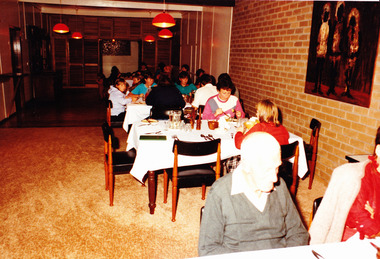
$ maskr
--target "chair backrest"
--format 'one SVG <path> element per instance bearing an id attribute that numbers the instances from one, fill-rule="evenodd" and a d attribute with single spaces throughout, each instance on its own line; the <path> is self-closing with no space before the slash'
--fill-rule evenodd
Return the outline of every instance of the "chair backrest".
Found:
<path id="1" fill-rule="evenodd" d="M 281 158 L 283 162 L 283 163 L 288 162 L 288 160 L 294 157 L 294 159 L 292 167 L 292 182 L 290 188 L 290 192 L 293 196 L 294 197 L 296 193 L 296 189 L 298 173 L 298 169 L 299 151 L 299 145 L 298 140 L 294 142 L 286 145 L 281 145 Z"/>
<path id="2" fill-rule="evenodd" d="M 111 126 L 111 110 L 113 107 L 112 101 L 108 100 L 107 103 L 106 118 L 106 120 L 109 126 Z"/>
<path id="3" fill-rule="evenodd" d="M 217 153 L 216 170 L 215 168 L 216 175 L 216 179 L 220 178 L 221 162 L 221 139 L 215 139 L 215 140 L 200 142 L 189 142 L 177 140 L 174 141 L 173 149 L 174 157 L 173 176 L 176 172 L 178 167 L 178 155 L 193 156 L 203 156 Z"/>
<path id="4" fill-rule="evenodd" d="M 105 142 L 109 142 L 110 136 L 112 140 L 113 133 L 112 129 L 108 123 L 108 121 L 102 124 L 102 128 L 104 140 Z"/>
<path id="5" fill-rule="evenodd" d="M 318 139 L 321 126 L 321 124 L 317 119 L 313 118 L 310 123 L 310 127 L 312 130 L 311 136 L 310 138 L 310 142 L 309 144 L 316 148 L 318 145 Z"/>
<path id="6" fill-rule="evenodd" d="M 178 107 L 174 108 L 170 108 L 162 107 L 153 106 L 150 113 L 150 117 L 154 119 L 165 120 L 169 119 L 169 112 L 173 110 L 178 110 L 182 112 L 182 108 Z M 181 115 L 181 118 L 183 118 L 183 112 Z"/>

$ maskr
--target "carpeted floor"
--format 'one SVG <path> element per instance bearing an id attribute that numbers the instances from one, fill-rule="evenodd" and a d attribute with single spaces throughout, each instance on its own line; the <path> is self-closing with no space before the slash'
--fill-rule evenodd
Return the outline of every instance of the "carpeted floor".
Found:
<path id="1" fill-rule="evenodd" d="M 180 191 L 176 222 L 171 222 L 171 199 L 167 204 L 163 204 L 162 174 L 158 176 L 157 208 L 154 215 L 149 215 L 147 188 L 139 183 L 130 175 L 121 175 L 116 177 L 114 208 L 109 206 L 109 196 L 104 187 L 103 142 L 100 127 L 73 127 L 69 128 L 8 128 L 0 129 L 0 154 L 1 158 L 0 169 L 2 181 L 0 208 L 0 253 L 2 258 L 181 258 L 196 257 L 199 226 L 199 212 L 204 203 L 201 199 L 201 188 L 184 189 Z M 297 202 L 307 225 L 313 200 L 323 194 L 326 187 L 315 178 L 312 191 L 307 189 L 308 179 L 300 182 L 297 197 Z M 121 148 L 125 148 L 126 133 L 119 128 L 115 134 L 120 138 Z"/>

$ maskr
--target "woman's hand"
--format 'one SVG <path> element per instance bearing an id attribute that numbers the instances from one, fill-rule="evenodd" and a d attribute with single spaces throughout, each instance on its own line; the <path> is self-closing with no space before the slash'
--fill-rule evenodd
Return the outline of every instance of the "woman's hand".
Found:
<path id="1" fill-rule="evenodd" d="M 215 117 L 223 113 L 223 112 L 222 108 L 218 108 L 217 110 L 216 108 L 216 111 L 214 115 Z"/>

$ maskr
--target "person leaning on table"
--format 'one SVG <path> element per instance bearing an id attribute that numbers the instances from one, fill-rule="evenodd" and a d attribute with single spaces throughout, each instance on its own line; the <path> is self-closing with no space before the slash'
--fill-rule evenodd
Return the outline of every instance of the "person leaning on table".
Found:
<path id="1" fill-rule="evenodd" d="M 280 145 L 274 137 L 264 132 L 257 132 L 251 134 L 244 139 L 241 148 L 241 162 L 235 171 L 220 178 L 213 184 L 208 194 L 201 222 L 198 249 L 199 256 L 265 249 L 279 248 L 304 245 L 308 244 L 309 235 L 303 224 L 286 186 L 285 182 L 277 177 L 278 169 L 281 164 L 281 152 Z"/>

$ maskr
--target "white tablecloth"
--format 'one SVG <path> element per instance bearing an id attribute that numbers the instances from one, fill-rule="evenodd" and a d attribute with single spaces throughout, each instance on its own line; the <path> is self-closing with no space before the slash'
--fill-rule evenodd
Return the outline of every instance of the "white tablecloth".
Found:
<path id="1" fill-rule="evenodd" d="M 204 258 L 216 258 L 220 259 L 229 258 L 253 258 L 257 259 L 276 258 L 283 259 L 287 258 L 300 259 L 316 259 L 312 252 L 312 249 L 326 259 L 355 258 L 376 259 L 376 254 L 377 250 L 370 244 L 370 241 L 374 243 L 375 245 L 380 246 L 380 239 L 376 238 L 375 240 L 359 240 L 357 239 L 344 242 L 323 244 L 306 246 L 301 246 L 285 248 L 262 250 L 245 252 L 225 254 L 205 257 Z"/>
<path id="2" fill-rule="evenodd" d="M 150 111 L 152 107 L 152 106 L 144 104 L 135 104 L 131 103 L 127 105 L 126 113 L 123 125 L 123 129 L 127 131 L 128 133 L 128 125 L 129 125 L 142 120 L 150 115 Z"/>
<path id="3" fill-rule="evenodd" d="M 212 134 L 214 138 L 221 138 L 221 158 L 224 159 L 241 154 L 240 150 L 236 149 L 233 137 L 236 129 L 233 125 L 228 131 L 224 130 L 210 130 L 207 125 L 207 121 L 202 121 L 202 125 L 201 130 L 194 129 L 190 132 L 186 132 L 182 130 L 177 130 L 165 129 L 165 121 L 160 121 L 156 124 L 144 124 L 140 121 L 133 124 L 128 137 L 127 144 L 127 150 L 134 148 L 137 150 L 136 158 L 132 169 L 130 173 L 137 179 L 142 182 L 144 177 L 148 171 L 153 171 L 172 167 L 174 158 L 172 150 L 174 141 L 173 136 L 176 135 L 180 140 L 187 141 L 206 141 L 199 135 L 203 134 L 205 135 Z M 298 174 L 302 178 L 308 170 L 302 138 L 290 133 L 289 143 L 299 141 L 300 148 Z M 216 161 L 216 155 L 197 157 L 179 156 L 179 166 L 183 166 L 196 164 L 207 163 Z M 155 133 L 160 132 L 156 135 L 166 136 L 167 140 L 139 140 L 140 135 L 148 133 Z"/>

